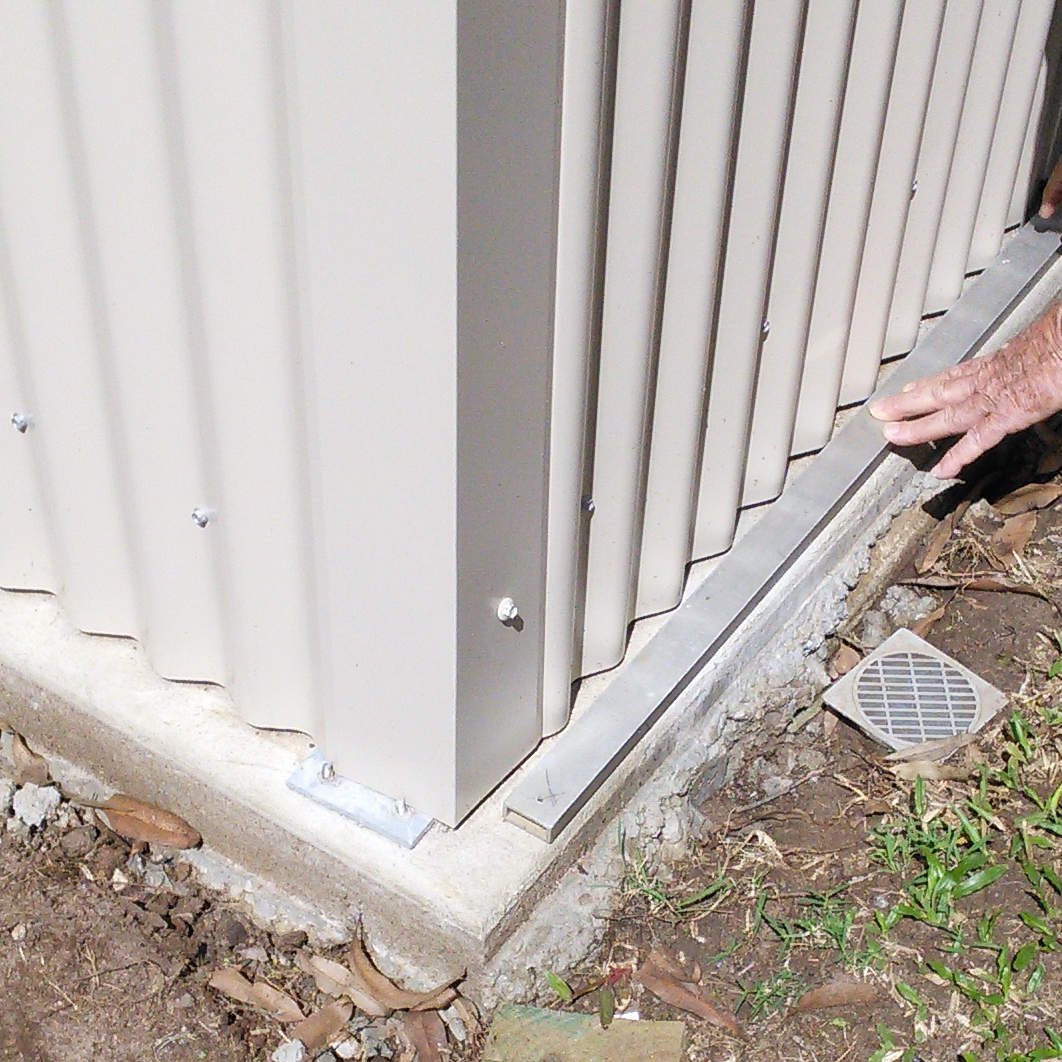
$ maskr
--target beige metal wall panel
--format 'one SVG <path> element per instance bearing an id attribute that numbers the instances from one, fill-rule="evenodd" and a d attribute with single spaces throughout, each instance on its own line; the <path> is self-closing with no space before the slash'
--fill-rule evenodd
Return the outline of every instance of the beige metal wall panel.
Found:
<path id="1" fill-rule="evenodd" d="M 876 386 L 909 205 L 917 193 L 915 182 L 917 161 L 944 12 L 944 0 L 923 0 L 905 5 L 874 184 L 874 189 L 848 338 L 839 397 L 841 406 L 865 399 Z"/>
<path id="2" fill-rule="evenodd" d="M 682 6 L 677 0 L 625 0 L 620 11 L 614 123 L 592 483 L 594 512 L 589 535 L 581 673 L 585 674 L 615 665 L 624 655 L 627 626 L 633 618 L 638 544 L 644 493 L 646 439 L 657 341 L 658 305 L 666 233 L 673 104 L 678 67 Z"/>
<path id="3" fill-rule="evenodd" d="M 1016 27 L 992 145 L 985 171 L 984 180 L 966 267 L 968 273 L 986 268 L 999 251 L 1002 233 L 1007 223 L 1016 181 L 1028 132 L 1035 125 L 1034 104 L 1047 34 L 1056 0 L 1023 0 Z"/>
<path id="4" fill-rule="evenodd" d="M 794 454 L 819 449 L 828 439 L 832 431 L 861 259 L 874 189 L 874 182 L 904 5 L 901 0 L 883 1 L 859 6 L 817 277 L 792 445 Z"/>
<path id="5" fill-rule="evenodd" d="M 1044 108 L 1046 96 L 1048 64 L 1046 58 L 1042 58 L 1028 126 L 1025 131 L 1024 141 L 1009 205 L 1007 211 L 1006 228 L 1018 226 L 1025 221 L 1035 191 L 1033 187 L 1038 138 L 1044 116 Z"/>
<path id="6" fill-rule="evenodd" d="M 161 674 L 179 678 L 191 675 L 224 683 L 231 677 L 217 586 L 220 565 L 209 536 L 195 525 L 190 514 L 209 499 L 201 424 L 210 414 L 196 390 L 189 348 L 189 308 L 182 296 L 180 244 L 170 191 L 168 146 L 151 6 L 137 0 L 107 6 L 71 4 L 55 9 L 69 63 L 71 120 L 77 127 L 79 174 L 85 189 L 84 208 L 90 236 L 86 244 L 86 263 L 99 292 L 99 356 L 114 374 L 107 412 L 120 433 L 124 458 L 123 504 L 131 530 L 129 564 L 136 578 L 143 620 L 141 628 L 114 632 L 140 635 L 149 659 Z"/>
<path id="7" fill-rule="evenodd" d="M 742 504 L 751 505 L 770 500 L 781 492 L 789 457 L 819 257 L 857 7 L 855 0 L 811 0 L 807 18 L 767 313 L 771 327 L 761 355 L 761 366 L 755 399 Z M 795 278 L 811 278 L 811 282 L 795 282 Z"/>
<path id="8" fill-rule="evenodd" d="M 551 462 L 548 511 L 542 717 L 544 737 L 557 731 L 567 722 L 571 704 L 571 684 L 576 678 L 574 642 L 580 559 L 590 517 L 589 498 L 583 503 L 584 477 L 583 456 L 589 373 L 596 315 L 594 301 L 599 286 L 598 265 L 603 234 L 597 230 L 603 197 L 602 170 L 607 166 L 606 107 L 612 103 L 605 84 L 608 47 L 618 9 L 615 0 L 589 0 L 566 5 L 561 137 L 550 451 L 557 458 Z"/>
<path id="9" fill-rule="evenodd" d="M 732 143 L 741 97 L 742 57 L 745 49 L 749 7 L 745 0 L 696 0 L 691 12 L 665 294 L 655 394 L 636 610 L 642 616 L 674 607 L 681 598 L 686 565 L 690 556 L 695 491 L 703 429 L 704 396 L 716 304 L 721 245 L 726 226 L 732 164 Z"/>
<path id="10" fill-rule="evenodd" d="M 908 352 L 915 344 L 921 319 L 945 196 L 971 70 L 981 12 L 981 0 L 948 0 L 940 37 L 916 171 L 917 191 L 911 198 L 892 298 L 883 354 L 888 356 Z"/>
<path id="11" fill-rule="evenodd" d="M 113 411 L 114 376 L 106 357 L 102 296 L 88 260 L 92 235 L 86 226 L 84 177 L 77 168 L 77 131 L 71 110 L 67 54 L 56 23 L 60 9 L 31 0 L 0 5 L 0 223 L 5 237 L 10 301 L 17 315 L 23 395 L 33 396 L 32 427 L 23 440 L 47 471 L 41 485 L 67 612 L 73 623 L 85 630 L 131 634 L 141 632 L 141 618 L 128 559 L 129 528 L 125 475 L 127 465 Z"/>
<path id="12" fill-rule="evenodd" d="M 734 174 L 734 187 L 720 287 L 718 317 L 712 348 L 706 420 L 691 560 L 725 551 L 732 541 L 744 475 L 754 393 L 766 326 L 766 312 L 793 106 L 807 0 L 779 0 L 770 4 L 757 3 L 754 8 Z"/>
<path id="13" fill-rule="evenodd" d="M 985 0 L 982 9 L 977 41 L 955 151 L 953 156 L 923 312 L 932 313 L 946 309 L 959 297 L 966 272 L 974 226 L 993 140 L 1020 7 L 1018 0 Z"/>
<path id="14" fill-rule="evenodd" d="M 174 96 L 170 118 L 176 198 L 186 199 L 186 281 L 193 289 L 199 315 L 190 350 L 213 472 L 198 503 L 217 514 L 200 530 L 187 518 L 188 534 L 213 539 L 231 657 L 228 681 L 248 717 L 258 725 L 290 726 L 292 701 L 304 701 L 315 683 L 310 629 L 315 608 L 308 544 L 307 498 L 304 491 L 305 438 L 290 292 L 296 281 L 285 229 L 288 192 L 281 179 L 282 124 L 273 8 L 256 0 L 234 0 L 223 5 L 172 4 L 170 18 L 160 17 L 160 61 Z M 271 661 L 268 671 L 257 666 L 264 654 Z"/>

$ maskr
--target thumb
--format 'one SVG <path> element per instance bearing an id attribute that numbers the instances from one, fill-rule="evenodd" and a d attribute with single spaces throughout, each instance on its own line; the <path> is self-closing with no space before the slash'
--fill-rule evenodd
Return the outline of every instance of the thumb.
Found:
<path id="1" fill-rule="evenodd" d="M 1052 217 L 1056 209 L 1062 201 L 1062 159 L 1056 165 L 1046 183 L 1039 212 L 1040 216 L 1046 219 Z"/>

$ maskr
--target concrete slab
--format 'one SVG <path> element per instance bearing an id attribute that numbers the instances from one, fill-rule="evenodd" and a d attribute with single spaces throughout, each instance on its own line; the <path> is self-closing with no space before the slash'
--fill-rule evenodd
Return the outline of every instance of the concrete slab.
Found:
<path id="1" fill-rule="evenodd" d="M 897 514 L 939 487 L 896 455 L 888 457 L 789 573 L 772 590 L 552 846 L 501 820 L 502 798 L 530 767 L 517 771 L 456 831 L 436 826 L 409 852 L 289 790 L 285 780 L 312 746 L 305 736 L 253 730 L 235 716 L 223 689 L 168 682 L 153 673 L 136 642 L 78 634 L 66 621 L 53 597 L 39 594 L 0 592 L 0 717 L 52 756 L 60 782 L 75 795 L 92 798 L 116 788 L 166 806 L 188 819 L 203 835 L 207 850 L 200 858 L 207 872 L 253 900 L 270 893 L 273 913 L 308 922 L 319 934 L 340 933 L 361 918 L 384 970 L 424 986 L 469 970 L 470 991 L 486 1001 L 529 992 L 549 965 L 564 969 L 598 939 L 622 863 L 616 832 L 680 849 L 697 825 L 696 801 L 721 783 L 768 734 L 780 734 L 796 709 L 811 703 L 825 684 L 824 642 L 846 616 L 846 595 L 870 564 L 873 544 Z M 1014 331 L 1062 288 L 1062 269 L 1054 268 L 1007 325 Z M 278 906 L 277 895 L 298 897 L 304 908 Z M 613 680 L 618 671 L 594 680 L 599 687 Z M 906 521 L 907 535 L 917 534 L 917 522 Z"/>

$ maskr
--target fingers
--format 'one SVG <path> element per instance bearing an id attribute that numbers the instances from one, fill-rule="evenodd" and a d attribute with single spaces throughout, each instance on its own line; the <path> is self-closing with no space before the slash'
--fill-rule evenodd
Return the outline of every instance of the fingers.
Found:
<path id="1" fill-rule="evenodd" d="M 886 421 L 901 421 L 909 417 L 918 417 L 961 403 L 970 397 L 975 391 L 975 371 L 978 367 L 967 363 L 911 384 L 897 393 L 870 404 L 869 411 L 875 419 Z"/>
<path id="2" fill-rule="evenodd" d="M 946 438 L 968 432 L 986 418 L 987 412 L 982 395 L 953 405 L 938 406 L 927 415 L 908 420 L 887 423 L 882 430 L 885 437 L 891 443 L 901 446 L 911 446 Z"/>
<path id="3" fill-rule="evenodd" d="M 1047 182 L 1045 187 L 1039 212 L 1040 216 L 1046 219 L 1052 217 L 1056 209 L 1062 201 L 1062 158 L 1056 164 Z"/>
<path id="4" fill-rule="evenodd" d="M 929 472 L 938 479 L 950 479 L 956 477 L 964 468 L 1001 441 L 1008 433 L 998 417 L 989 415 L 962 437 Z"/>

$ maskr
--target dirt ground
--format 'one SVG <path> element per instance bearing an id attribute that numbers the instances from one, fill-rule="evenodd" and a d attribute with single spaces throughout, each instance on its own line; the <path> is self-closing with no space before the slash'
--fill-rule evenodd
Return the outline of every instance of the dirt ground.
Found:
<path id="1" fill-rule="evenodd" d="M 669 863 L 622 840 L 626 868 L 620 910 L 601 925 L 601 949 L 577 969 L 541 972 L 540 1006 L 685 1020 L 692 1062 L 782 1060 L 971 1062 L 1062 1057 L 1062 813 L 1062 612 L 1062 498 L 1041 490 L 1029 515 L 1000 515 L 1022 483 L 1059 483 L 1062 445 L 1051 437 L 1016 441 L 933 504 L 939 524 L 882 601 L 841 630 L 829 653 L 835 671 L 851 665 L 898 625 L 917 625 L 931 641 L 1011 695 L 1008 708 L 972 743 L 941 763 L 925 761 L 902 777 L 883 757 L 887 751 L 819 705 L 805 705 L 786 735 L 702 810 L 702 827 L 684 859 Z M 229 967 L 283 995 L 300 1016 L 328 1007 L 342 991 L 310 966 L 318 960 L 302 934 L 275 934 L 256 926 L 242 909 L 199 886 L 178 851 L 136 848 L 100 823 L 93 811 L 64 803 L 38 828 L 15 817 L 0 785 L 0 933 L 0 1062 L 266 1060 L 294 1034 L 259 1001 L 242 1002 L 207 985 L 216 969 Z M 374 1017 L 360 1009 L 338 1023 L 322 1058 L 413 1060 L 416 1038 L 399 996 L 395 1014 Z M 421 1061 L 478 1059 L 482 1035 L 471 1002 L 449 1000 L 421 1024 L 446 1045 L 441 1055 L 422 1047 Z M 648 988 L 647 958 L 663 973 L 665 1001 Z M 323 957 L 356 968 L 353 952 L 338 948 Z M 695 1016 L 674 985 L 696 996 Z"/>

